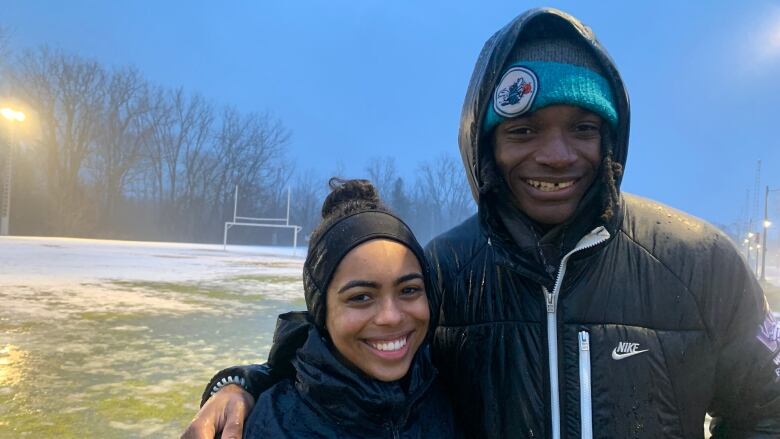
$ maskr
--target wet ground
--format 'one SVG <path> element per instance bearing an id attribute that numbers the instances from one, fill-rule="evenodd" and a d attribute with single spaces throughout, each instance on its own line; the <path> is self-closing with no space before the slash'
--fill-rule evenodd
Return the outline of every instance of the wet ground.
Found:
<path id="1" fill-rule="evenodd" d="M 73 240 L 31 240 L 3 238 L 0 247 L 0 438 L 31 437 L 85 438 L 177 437 L 197 410 L 201 391 L 216 370 L 231 365 L 263 361 L 270 345 L 276 315 L 289 309 L 304 309 L 300 279 L 301 259 L 253 252 L 223 253 L 220 248 L 196 247 Z"/>

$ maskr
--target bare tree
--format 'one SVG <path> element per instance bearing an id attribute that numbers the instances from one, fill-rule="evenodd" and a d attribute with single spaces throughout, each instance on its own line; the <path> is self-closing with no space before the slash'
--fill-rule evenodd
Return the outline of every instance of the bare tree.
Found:
<path id="1" fill-rule="evenodd" d="M 90 210 L 79 179 L 83 165 L 95 142 L 101 118 L 106 91 L 107 75 L 103 68 L 95 62 L 57 51 L 52 51 L 44 47 L 36 51 L 27 51 L 19 59 L 10 75 L 13 86 L 20 97 L 36 109 L 41 129 L 41 147 L 45 152 L 47 186 L 52 210 L 51 214 L 53 230 L 60 233 L 73 233 Z"/>
<path id="2" fill-rule="evenodd" d="M 4 27 L 0 26 L 0 68 L 6 65 L 11 53 L 10 42 L 10 32 Z"/>
<path id="3" fill-rule="evenodd" d="M 397 177 L 396 164 L 395 157 L 372 157 L 365 168 L 368 177 L 378 190 L 382 198 L 386 198 L 390 196 L 393 190 L 393 186 Z"/>
<path id="4" fill-rule="evenodd" d="M 284 210 L 293 166 L 284 156 L 291 135 L 281 122 L 267 113 L 241 113 L 230 106 L 219 110 L 209 101 L 196 93 L 151 86 L 135 68 L 121 68 L 108 71 L 96 62 L 45 48 L 25 52 L 10 63 L 7 78 L 17 97 L 35 110 L 40 131 L 37 142 L 20 164 L 43 164 L 34 174 L 28 169 L 24 178 L 39 181 L 42 202 L 26 204 L 46 207 L 46 212 L 37 211 L 34 215 L 52 219 L 52 225 L 39 233 L 116 235 L 154 238 L 208 240 L 218 236 L 221 224 L 232 208 L 233 188 L 239 183 L 248 209 L 264 209 L 275 214 Z M 5 35 L 0 28 L 0 46 Z"/>
<path id="5" fill-rule="evenodd" d="M 277 205 L 283 198 L 286 203 L 286 193 L 284 189 L 292 172 L 284 159 L 284 152 L 289 140 L 290 133 L 279 121 L 264 113 L 243 115 L 234 108 L 226 106 L 222 113 L 215 144 L 215 158 L 218 165 L 218 170 L 214 180 L 217 202 L 221 202 L 223 207 L 220 211 L 224 212 L 231 202 L 235 185 L 242 186 L 242 196 L 255 200 L 254 204 Z"/>
<path id="6" fill-rule="evenodd" d="M 100 194 L 101 222 L 104 228 L 109 229 L 111 224 L 115 222 L 117 205 L 122 201 L 129 172 L 138 164 L 142 154 L 142 148 L 151 129 L 147 115 L 151 110 L 148 84 L 138 71 L 132 68 L 113 71 L 108 81 L 104 111 L 94 153 L 89 163 L 93 171 L 97 190 Z"/>
<path id="7" fill-rule="evenodd" d="M 431 162 L 424 162 L 418 168 L 418 175 L 415 186 L 415 222 L 426 240 L 462 221 L 473 213 L 474 207 L 471 201 L 470 190 L 460 162 L 452 156 L 447 154 L 442 154 Z"/>
<path id="8" fill-rule="evenodd" d="M 303 227 L 303 237 L 307 238 L 320 221 L 321 217 L 321 208 L 322 202 L 327 193 L 327 180 L 314 170 L 310 169 L 297 175 L 292 185 L 292 197 L 294 201 L 292 209 L 291 218 L 294 223 Z"/>

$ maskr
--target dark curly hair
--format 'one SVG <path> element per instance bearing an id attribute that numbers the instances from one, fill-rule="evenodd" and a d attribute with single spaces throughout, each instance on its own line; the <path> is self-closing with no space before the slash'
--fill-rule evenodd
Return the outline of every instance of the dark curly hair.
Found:
<path id="1" fill-rule="evenodd" d="M 389 209 L 379 198 L 378 190 L 369 180 L 361 179 L 344 179 L 337 177 L 332 177 L 328 183 L 331 191 L 324 201 L 321 210 L 322 220 L 310 235 L 310 242 L 317 242 L 324 231 L 341 218 L 357 212 L 368 210 L 376 210 L 391 213 Z"/>

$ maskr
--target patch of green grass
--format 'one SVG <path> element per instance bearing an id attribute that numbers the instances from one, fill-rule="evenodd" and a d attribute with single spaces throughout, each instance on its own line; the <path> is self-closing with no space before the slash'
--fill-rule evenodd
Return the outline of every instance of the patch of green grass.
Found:
<path id="1" fill-rule="evenodd" d="M 290 283 L 300 281 L 300 277 L 287 276 L 269 275 L 240 275 L 229 278 L 228 280 L 241 281 L 248 281 L 264 283 Z"/>
<path id="2" fill-rule="evenodd" d="M 184 427 L 194 415 L 203 385 L 191 385 L 183 384 L 165 392 L 159 393 L 140 392 L 139 390 L 149 386 L 149 383 L 133 382 L 129 381 L 122 384 L 127 388 L 127 392 L 121 395 L 111 396 L 102 399 L 96 402 L 95 410 L 104 419 L 126 423 L 137 423 L 146 420 L 154 419 L 164 422 L 180 422 Z"/>
<path id="3" fill-rule="evenodd" d="M 132 290 L 139 289 L 163 293 L 172 293 L 203 297 L 211 299 L 252 302 L 263 299 L 263 296 L 259 294 L 248 295 L 233 291 L 226 288 L 224 286 L 192 283 L 157 282 L 149 281 L 112 281 L 114 285 Z"/>
<path id="4" fill-rule="evenodd" d="M 43 322 L 27 320 L 22 321 L 18 321 L 12 320 L 5 318 L 0 318 L 0 333 L 6 334 L 19 333 L 28 333 L 44 325 Z"/>
<path id="5" fill-rule="evenodd" d="M 0 422 L 0 437 L 9 437 L 62 438 L 79 438 L 84 437 L 84 428 L 82 415 L 75 413 L 68 413 L 44 412 L 40 410 L 11 410 L 10 413 L 3 413 Z M 0 406 L 10 407 L 10 403 L 0 396 Z"/>

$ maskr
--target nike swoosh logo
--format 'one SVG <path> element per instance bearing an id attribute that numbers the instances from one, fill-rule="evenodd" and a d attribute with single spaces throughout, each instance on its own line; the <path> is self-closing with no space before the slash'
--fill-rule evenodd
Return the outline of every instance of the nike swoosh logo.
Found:
<path id="1" fill-rule="evenodd" d="M 617 353 L 616 348 L 612 350 L 612 358 L 615 360 L 620 360 L 639 354 L 649 351 L 649 349 L 639 351 L 631 352 L 623 354 Z"/>

